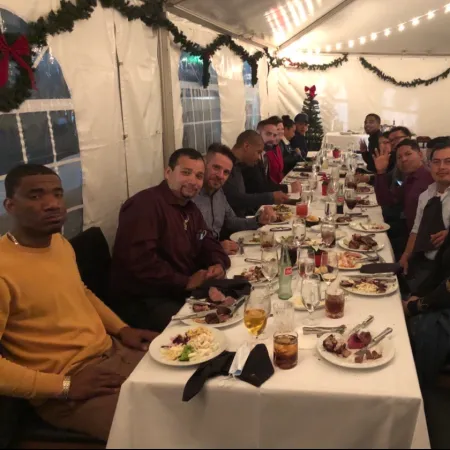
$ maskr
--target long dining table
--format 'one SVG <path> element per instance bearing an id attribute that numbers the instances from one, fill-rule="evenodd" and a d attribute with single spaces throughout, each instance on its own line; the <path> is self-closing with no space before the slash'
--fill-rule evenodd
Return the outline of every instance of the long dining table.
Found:
<path id="1" fill-rule="evenodd" d="M 299 334 L 299 363 L 294 369 L 285 371 L 276 368 L 274 376 L 259 388 L 236 379 L 221 377 L 211 379 L 197 396 L 188 403 L 182 403 L 183 389 L 196 368 L 169 367 L 152 360 L 151 355 L 146 355 L 122 388 L 107 448 L 430 448 L 421 393 L 417 377 L 399 292 L 389 296 L 372 298 L 353 295 L 347 295 L 344 319 L 336 320 L 326 318 L 323 310 L 315 311 L 315 317 L 319 325 L 328 326 L 345 323 L 350 326 L 358 324 L 370 315 L 375 317 L 374 323 L 379 331 L 391 326 L 394 331 L 392 337 L 396 352 L 394 359 L 384 367 L 366 371 L 346 369 L 333 365 L 321 359 L 310 337 L 302 337 L 302 326 L 308 312 L 296 311 L 296 323 Z M 229 351 L 235 351 L 250 338 L 245 325 L 241 322 L 222 330 L 226 335 Z M 232 256 L 232 269 L 249 267 L 244 258 L 261 258 L 259 247 L 245 247 L 245 255 Z M 385 247 L 380 251 L 381 257 L 389 263 L 393 260 L 392 249 L 386 233 L 379 233 L 375 239 Z M 324 216 L 320 182 L 310 212 L 318 216 Z M 367 208 L 372 222 L 382 222 L 381 207 Z M 264 342 L 272 353 L 273 319 L 269 319 L 265 335 L 270 336 Z M 341 227 L 349 236 L 353 231 L 346 227 Z M 294 279 L 294 290 L 298 289 Z"/>

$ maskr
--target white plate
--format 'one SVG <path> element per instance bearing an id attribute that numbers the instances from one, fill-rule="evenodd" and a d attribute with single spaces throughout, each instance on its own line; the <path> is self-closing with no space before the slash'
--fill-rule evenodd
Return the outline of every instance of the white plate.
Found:
<path id="1" fill-rule="evenodd" d="M 350 240 L 349 238 L 343 238 L 338 241 L 338 244 L 344 249 L 348 251 L 356 252 L 361 253 L 368 253 L 373 252 L 380 251 L 384 248 L 385 244 L 379 244 L 379 242 L 377 247 L 371 250 L 353 249 L 347 246 Z"/>
<path id="2" fill-rule="evenodd" d="M 298 311 L 303 311 L 301 312 L 307 311 L 303 303 L 301 295 L 297 294 L 292 297 L 289 301 L 294 305 L 294 309 Z M 325 302 L 326 301 L 322 300 L 321 301 L 316 309 L 316 310 L 321 309 L 325 307 Z"/>
<path id="3" fill-rule="evenodd" d="M 244 319 L 244 303 L 236 312 L 233 317 L 229 320 L 225 322 L 217 324 L 213 324 L 199 323 L 192 319 L 182 320 L 182 322 L 186 325 L 194 327 L 199 326 L 206 326 L 214 328 L 225 328 L 236 324 L 240 322 Z M 186 314 L 193 313 L 193 311 L 194 312 L 191 306 Z"/>
<path id="4" fill-rule="evenodd" d="M 255 267 L 255 265 L 248 265 L 250 266 L 242 267 L 232 267 L 227 271 L 227 275 L 228 279 L 232 279 L 236 276 L 241 276 L 242 272 L 244 272 L 244 270 L 249 269 L 253 267 Z M 262 280 L 264 281 L 254 282 L 249 282 L 254 286 L 258 286 L 265 285 L 269 282 L 266 280 Z"/>
<path id="5" fill-rule="evenodd" d="M 391 336 L 386 337 L 383 341 L 371 350 L 381 351 L 382 355 L 380 359 L 369 361 L 366 360 L 360 364 L 354 362 L 354 357 L 353 355 L 348 358 L 343 358 L 328 352 L 323 347 L 323 342 L 331 333 L 329 333 L 317 339 L 317 351 L 322 358 L 334 365 L 345 368 L 357 370 L 365 370 L 377 368 L 387 364 L 395 357 L 395 347 Z M 372 334 L 374 336 L 380 333 Z M 356 351 L 352 351 L 354 354 Z M 335 334 L 337 336 L 341 336 Z"/>
<path id="6" fill-rule="evenodd" d="M 369 190 L 365 192 L 358 192 L 358 190 L 357 190 L 357 194 L 362 195 L 367 195 L 374 194 L 375 191 L 373 186 L 370 185 L 365 183 L 361 183 L 357 185 L 357 189 L 360 187 L 369 188 Z"/>
<path id="7" fill-rule="evenodd" d="M 381 206 L 375 201 L 369 200 L 369 204 L 365 205 L 361 205 L 357 204 L 356 207 L 357 208 L 373 208 Z M 364 196 L 368 195 L 370 194 L 358 194 Z"/>
<path id="8" fill-rule="evenodd" d="M 227 347 L 227 341 L 224 333 L 216 329 L 202 325 L 202 326 L 210 329 L 214 336 L 214 340 L 218 343 L 218 348 L 208 356 L 195 361 L 196 362 L 184 362 L 167 360 L 161 353 L 161 346 L 168 345 L 171 343 L 171 338 L 173 338 L 180 334 L 182 335 L 190 329 L 198 328 L 200 325 L 188 327 L 175 326 L 167 328 L 163 333 L 153 340 L 150 346 L 149 351 L 150 356 L 156 361 L 165 365 L 179 367 L 189 367 L 198 365 L 210 360 L 221 354 Z"/>
<path id="9" fill-rule="evenodd" d="M 374 293 L 362 292 L 353 288 L 349 288 L 340 286 L 345 291 L 354 295 L 364 296 L 371 297 L 383 297 L 391 295 L 396 292 L 397 292 L 398 288 L 398 282 L 396 281 L 391 284 L 392 283 L 388 283 L 388 288 L 386 292 L 382 293 Z M 349 281 L 353 281 L 355 280 L 351 280 Z"/>
<path id="10" fill-rule="evenodd" d="M 336 229 L 336 239 L 342 239 L 346 237 L 347 237 L 347 233 L 342 230 L 338 229 Z M 310 229 L 315 232 L 317 233 L 321 233 L 321 225 L 316 225 L 310 228 Z"/>
<path id="11" fill-rule="evenodd" d="M 356 231 L 370 233 L 380 233 L 387 232 L 390 228 L 389 224 L 383 223 L 374 223 L 371 225 L 366 222 L 356 221 L 355 221 L 350 223 L 350 228 Z M 383 229 L 379 230 L 380 229 L 373 229 L 372 226 L 374 225 L 379 225 L 383 226 Z"/>
<path id="12" fill-rule="evenodd" d="M 360 270 L 363 265 L 362 261 L 361 263 L 359 263 L 357 262 L 355 266 L 356 267 L 349 268 L 345 267 L 341 267 L 341 265 L 339 265 L 339 270 L 348 271 L 356 271 Z M 357 253 L 359 252 L 352 251 L 352 253 Z M 339 255 L 342 255 L 344 253 L 339 253 Z"/>
<path id="13" fill-rule="evenodd" d="M 307 248 L 311 246 L 318 247 L 322 246 L 323 244 L 322 239 L 314 239 L 310 237 L 307 237 L 304 242 L 301 246 L 301 248 Z M 287 235 L 284 235 L 276 236 L 276 242 L 279 244 L 283 244 L 284 242 L 283 238 L 291 237 L 293 235 L 291 234 Z"/>
<path id="14" fill-rule="evenodd" d="M 242 231 L 234 233 L 230 237 L 230 239 L 235 242 L 239 242 L 237 241 L 241 238 L 243 238 L 244 245 L 250 245 L 259 246 L 261 242 L 251 242 L 251 239 L 253 239 L 254 235 L 258 235 L 260 234 L 256 231 Z"/>

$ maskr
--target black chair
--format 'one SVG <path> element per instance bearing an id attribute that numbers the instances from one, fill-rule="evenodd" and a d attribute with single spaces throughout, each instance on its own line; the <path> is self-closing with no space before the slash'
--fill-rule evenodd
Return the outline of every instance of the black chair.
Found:
<path id="1" fill-rule="evenodd" d="M 105 448 L 105 443 L 79 433 L 54 428 L 39 418 L 27 401 L 8 397 L 0 397 L 0 449 L 11 448 L 63 448 L 69 446 L 73 448 Z M 108 244 L 100 228 L 91 228 L 70 240 L 76 255 L 77 263 L 83 283 L 103 301 L 108 305 L 108 298 L 111 258 Z"/>

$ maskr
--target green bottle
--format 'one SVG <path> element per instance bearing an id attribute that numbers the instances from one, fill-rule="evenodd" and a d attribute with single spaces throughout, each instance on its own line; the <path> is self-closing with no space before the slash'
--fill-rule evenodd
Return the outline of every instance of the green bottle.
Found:
<path id="1" fill-rule="evenodd" d="M 293 294 L 292 291 L 292 286 L 293 270 L 292 265 L 289 254 L 288 247 L 285 243 L 282 246 L 282 251 L 280 260 L 279 277 L 279 287 L 278 294 L 279 298 L 283 300 L 287 300 L 291 298 Z"/>

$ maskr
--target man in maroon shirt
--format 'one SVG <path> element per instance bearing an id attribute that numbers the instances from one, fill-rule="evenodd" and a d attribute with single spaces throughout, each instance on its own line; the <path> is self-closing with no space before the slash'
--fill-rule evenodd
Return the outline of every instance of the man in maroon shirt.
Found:
<path id="1" fill-rule="evenodd" d="M 192 149 L 179 149 L 172 155 L 165 173 L 165 180 L 160 185 L 143 191 L 130 198 L 122 207 L 119 218 L 119 225 L 113 255 L 112 284 L 117 310 L 130 324 L 139 323 L 140 327 L 162 332 L 183 304 L 190 291 L 200 286 L 207 280 L 213 278 L 223 278 L 230 265 L 230 261 L 220 244 L 212 235 L 204 221 L 201 213 L 192 201 L 202 188 L 205 170 L 205 163 L 200 153 Z"/>
<path id="2" fill-rule="evenodd" d="M 408 230 L 409 233 L 414 225 L 419 197 L 428 187 L 434 181 L 430 172 L 424 164 L 424 159 L 419 146 L 415 140 L 405 139 L 397 148 L 397 167 L 405 177 L 403 182 L 393 183 L 398 185 L 391 185 L 392 181 L 387 173 L 390 156 L 386 150 L 375 151 L 375 156 L 374 161 L 377 173 L 375 183 L 375 190 L 378 202 L 383 207 L 401 204 L 403 208 L 403 213 L 405 217 Z"/>

